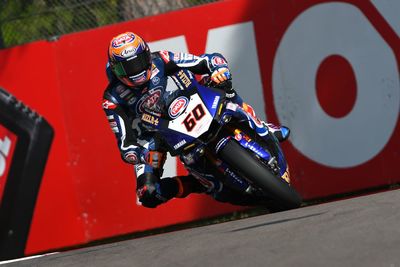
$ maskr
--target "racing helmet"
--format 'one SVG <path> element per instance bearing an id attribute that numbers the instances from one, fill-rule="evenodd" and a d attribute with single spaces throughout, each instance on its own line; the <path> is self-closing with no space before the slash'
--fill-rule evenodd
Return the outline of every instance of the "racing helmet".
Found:
<path id="1" fill-rule="evenodd" d="M 146 42 L 140 37 L 132 32 L 125 32 L 113 38 L 110 43 L 108 53 L 109 61 L 111 69 L 118 79 L 126 85 L 132 87 L 140 86 L 147 82 L 151 77 L 152 62 L 150 50 Z"/>

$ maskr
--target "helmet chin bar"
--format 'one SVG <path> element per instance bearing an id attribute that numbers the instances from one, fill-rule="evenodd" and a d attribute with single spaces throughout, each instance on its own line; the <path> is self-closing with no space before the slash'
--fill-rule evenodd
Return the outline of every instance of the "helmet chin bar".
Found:
<path id="1" fill-rule="evenodd" d="M 130 87 L 134 87 L 141 86 L 150 80 L 151 74 L 151 69 L 147 69 L 141 73 L 133 76 L 127 77 L 118 77 L 122 83 L 123 82 L 126 85 Z"/>

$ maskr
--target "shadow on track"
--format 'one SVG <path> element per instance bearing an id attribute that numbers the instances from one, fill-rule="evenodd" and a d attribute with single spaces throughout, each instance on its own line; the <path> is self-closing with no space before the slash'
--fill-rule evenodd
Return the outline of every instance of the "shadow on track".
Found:
<path id="1" fill-rule="evenodd" d="M 323 214 L 326 212 L 320 212 L 322 213 L 317 213 L 299 217 L 291 218 L 269 222 L 264 223 L 246 227 L 235 229 L 234 229 L 228 232 L 236 232 L 251 229 L 269 225 L 272 225 L 286 222 L 298 220 L 307 218 L 312 217 L 318 216 Z"/>

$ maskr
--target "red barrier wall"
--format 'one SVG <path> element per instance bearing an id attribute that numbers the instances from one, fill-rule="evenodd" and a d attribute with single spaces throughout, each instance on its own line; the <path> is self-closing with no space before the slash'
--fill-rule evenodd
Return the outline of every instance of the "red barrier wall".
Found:
<path id="1" fill-rule="evenodd" d="M 43 115 L 55 129 L 55 136 L 45 170 L 32 224 L 31 240 L 35 240 L 34 245 L 38 251 L 56 247 L 60 247 L 70 244 L 76 244 L 84 242 L 84 225 L 80 213 L 80 209 L 77 196 L 77 189 L 70 171 L 66 130 L 63 118 L 64 114 L 57 73 L 57 67 L 55 63 L 54 44 L 43 41 L 0 51 L 0 86 L 8 89 L 19 99 Z"/>
<path id="2" fill-rule="evenodd" d="M 192 196 L 184 200 L 174 200 L 154 210 L 136 206 L 133 168 L 121 161 L 114 138 L 101 108 L 102 93 L 106 85 L 105 69 L 107 45 L 112 37 L 124 31 L 135 31 L 149 42 L 155 42 L 169 38 L 183 36 L 189 52 L 197 54 L 204 53 L 210 46 L 210 30 L 233 25 L 245 25 L 246 32 L 234 32 L 234 38 L 222 53 L 229 54 L 243 34 L 247 34 L 250 28 L 255 38 L 242 41 L 243 54 L 247 53 L 247 45 L 255 44 L 258 61 L 246 70 L 252 73 L 234 73 L 234 78 L 246 84 L 254 81 L 245 78 L 258 72 L 263 98 L 248 89 L 238 88 L 241 94 L 250 98 L 255 95 L 264 107 L 269 121 L 280 123 L 296 128 L 295 118 L 282 111 L 283 103 L 275 90 L 276 65 L 281 61 L 284 66 L 286 53 L 280 53 L 283 41 L 299 22 L 299 17 L 330 4 L 343 10 L 358 11 L 370 22 L 394 54 L 398 74 L 400 51 L 399 39 L 392 22 L 380 12 L 372 2 L 354 0 L 342 1 L 286 1 L 238 0 L 225 1 L 74 34 L 65 35 L 55 42 L 38 42 L 0 51 L 0 84 L 41 114 L 52 124 L 55 130 L 55 137 L 44 176 L 32 224 L 26 252 L 30 254 L 50 249 L 86 243 L 93 240 L 197 219 L 237 210 L 234 206 L 220 204 L 205 196 Z M 393 168 L 399 160 L 400 128 L 396 119 L 395 126 L 383 148 L 367 161 L 345 167 L 321 162 L 303 152 L 301 142 L 305 137 L 293 130 L 292 141 L 283 145 L 291 167 L 293 184 L 306 199 L 347 192 L 400 181 L 400 176 Z M 315 77 L 316 83 L 315 93 L 323 110 L 337 119 L 345 119 L 350 113 L 362 94 L 362 85 L 358 79 L 361 74 L 357 72 L 352 76 L 348 71 L 341 75 L 347 77 L 342 85 L 335 84 L 342 65 L 340 58 L 327 64 Z M 296 51 L 296 55 L 302 55 L 302 43 L 315 43 L 315 35 L 298 35 L 298 41 L 288 48 Z M 353 130 L 343 133 L 343 139 L 368 133 Z M 335 90 L 335 86 L 354 86 L 353 91 L 347 92 L 340 88 Z M 357 59 L 348 58 L 348 69 L 359 63 Z M 345 155 L 347 151 L 330 151 L 326 149 L 325 154 Z M 398 93 L 389 92 L 396 103 L 388 102 L 392 106 L 398 102 Z M 241 64 L 233 57 L 227 60 L 235 67 Z M 371 127 L 378 128 L 381 122 L 373 121 Z M 369 124 L 368 117 L 362 117 L 362 124 Z M 321 129 L 309 129 L 310 136 Z M 397 90 L 398 82 L 394 81 L 391 88 Z M 363 71 L 368 74 L 369 70 L 367 66 Z M 307 66 L 307 62 L 299 62 L 303 66 Z M 300 104 L 296 102 L 289 106 L 295 106 Z M 337 15 L 345 17 L 345 12 Z M 178 39 L 176 47 L 181 44 Z"/>

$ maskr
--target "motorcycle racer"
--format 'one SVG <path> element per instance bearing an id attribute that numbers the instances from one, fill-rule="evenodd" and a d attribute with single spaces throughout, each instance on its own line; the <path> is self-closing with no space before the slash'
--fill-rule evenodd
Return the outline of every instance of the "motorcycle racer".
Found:
<path id="1" fill-rule="evenodd" d="M 109 82 L 103 96 L 103 107 L 112 130 L 115 134 L 122 159 L 126 162 L 134 165 L 137 179 L 137 196 L 143 206 L 153 208 L 175 197 L 182 198 L 192 193 L 208 193 L 213 195 L 215 199 L 241 205 L 247 205 L 252 204 L 253 200 L 238 197 L 228 189 L 214 182 L 212 186 L 205 186 L 201 178 L 211 174 L 193 172 L 186 176 L 169 177 L 161 179 L 166 156 L 166 152 L 161 148 L 157 139 L 141 125 L 140 120 L 143 111 L 158 113 L 162 112 L 166 100 L 173 92 L 167 90 L 168 78 L 171 77 L 174 81 L 174 74 L 180 70 L 188 70 L 195 74 L 209 76 L 212 81 L 226 90 L 226 96 L 233 102 L 241 106 L 258 124 L 267 133 L 269 129 L 281 142 L 289 137 L 289 129 L 285 127 L 277 127 L 271 124 L 267 124 L 257 118 L 253 109 L 240 98 L 231 85 L 231 74 L 226 60 L 220 53 L 205 54 L 198 56 L 187 53 L 175 53 L 167 51 L 159 51 L 151 53 L 148 44 L 139 36 L 131 32 L 126 32 L 115 37 L 111 40 L 108 51 L 108 60 L 106 71 Z"/>

